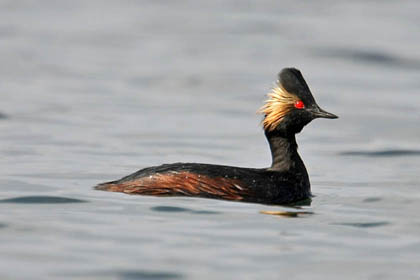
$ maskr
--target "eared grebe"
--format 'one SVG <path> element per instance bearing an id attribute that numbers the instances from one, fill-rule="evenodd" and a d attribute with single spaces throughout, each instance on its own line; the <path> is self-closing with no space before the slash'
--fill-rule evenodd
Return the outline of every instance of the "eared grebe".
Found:
<path id="1" fill-rule="evenodd" d="M 306 124 L 316 118 L 337 118 L 337 116 L 321 109 L 316 103 L 309 88 L 299 70 L 292 68 L 285 68 L 279 74 L 277 84 L 269 94 L 268 99 L 260 111 L 265 116 L 262 122 L 272 155 L 272 167 L 259 169 L 195 163 L 175 163 L 146 168 L 136 172 L 119 180 L 100 184 L 94 188 L 100 190 L 133 194 L 161 196 L 189 196 L 271 204 L 288 204 L 311 198 L 310 183 L 305 166 L 297 151 L 297 144 L 295 138 L 295 134 L 300 132 Z"/>

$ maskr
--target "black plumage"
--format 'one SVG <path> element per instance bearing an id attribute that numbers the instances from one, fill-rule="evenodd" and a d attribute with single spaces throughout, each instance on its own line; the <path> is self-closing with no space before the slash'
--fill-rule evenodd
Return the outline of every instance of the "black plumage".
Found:
<path id="1" fill-rule="evenodd" d="M 264 115 L 263 123 L 266 137 L 269 144 L 272 156 L 272 166 L 259 169 L 196 163 L 177 163 L 145 168 L 119 180 L 98 185 L 95 189 L 136 194 L 166 196 L 190 196 L 272 204 L 289 204 L 310 198 L 311 194 L 309 177 L 304 164 L 297 151 L 297 146 L 295 134 L 300 132 L 306 124 L 316 118 L 336 118 L 338 117 L 321 109 L 316 103 L 309 88 L 299 70 L 292 68 L 285 68 L 280 72 L 277 85 L 270 94 L 268 99 L 261 111 Z"/>

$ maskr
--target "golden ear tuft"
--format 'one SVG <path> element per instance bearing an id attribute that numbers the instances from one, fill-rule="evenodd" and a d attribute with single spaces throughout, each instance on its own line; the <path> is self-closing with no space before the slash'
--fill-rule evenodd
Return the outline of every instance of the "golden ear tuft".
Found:
<path id="1" fill-rule="evenodd" d="M 264 105 L 258 112 L 265 115 L 265 116 L 262 122 L 265 130 L 272 131 L 278 126 L 283 119 L 286 114 L 290 112 L 293 108 L 295 102 L 300 100 L 296 95 L 291 93 L 286 90 L 279 84 L 272 89 L 272 91 L 268 94 L 268 98 Z"/>

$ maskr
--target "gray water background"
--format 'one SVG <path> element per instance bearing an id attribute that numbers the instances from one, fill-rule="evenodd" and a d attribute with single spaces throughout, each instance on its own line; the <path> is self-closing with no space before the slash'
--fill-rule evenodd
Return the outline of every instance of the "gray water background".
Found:
<path id="1" fill-rule="evenodd" d="M 0 279 L 420 279 L 420 49 L 419 18 L 420 2 L 416 1 L 159 1 L 0 1 Z M 339 120 L 314 120 L 298 137 L 299 149 L 310 174 L 314 198 L 311 205 L 299 209 L 193 198 L 155 198 L 94 191 L 91 187 L 100 182 L 119 178 L 147 166 L 179 161 L 213 163 L 262 168 L 271 164 L 268 149 L 260 124 L 261 116 L 255 114 L 282 67 L 294 66 L 301 70 L 321 107 L 340 116 Z M 305 211 L 314 213 L 293 218 L 260 214 L 264 211 Z"/>

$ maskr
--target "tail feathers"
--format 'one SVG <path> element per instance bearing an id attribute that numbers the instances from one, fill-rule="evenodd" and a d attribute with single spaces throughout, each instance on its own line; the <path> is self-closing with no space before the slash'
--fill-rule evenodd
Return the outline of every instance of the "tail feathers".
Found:
<path id="1" fill-rule="evenodd" d="M 107 191 L 114 192 L 123 192 L 123 190 L 120 185 L 115 182 L 117 181 L 110 181 L 112 182 L 101 183 L 94 187 L 95 190 Z"/>
<path id="2" fill-rule="evenodd" d="M 249 194 L 249 190 L 245 187 L 241 186 L 241 182 L 236 179 L 231 179 L 223 177 L 212 177 L 186 172 L 177 172 L 173 173 L 156 174 L 152 176 L 138 178 L 126 181 L 114 181 L 100 184 L 95 187 L 96 190 L 115 192 L 122 192 L 128 194 L 135 194 L 161 196 L 188 196 L 205 197 L 220 198 L 230 200 L 244 200 Z"/>
<path id="3" fill-rule="evenodd" d="M 138 182 L 128 182 L 124 183 L 112 182 L 107 183 L 103 183 L 98 185 L 94 187 L 94 189 L 103 191 L 116 192 L 120 192 L 128 194 L 152 195 L 157 196 L 172 196 L 177 195 L 181 196 L 186 195 L 193 195 L 184 191 L 180 188 L 170 186 L 166 186 L 148 185 L 138 184 Z"/>

